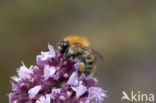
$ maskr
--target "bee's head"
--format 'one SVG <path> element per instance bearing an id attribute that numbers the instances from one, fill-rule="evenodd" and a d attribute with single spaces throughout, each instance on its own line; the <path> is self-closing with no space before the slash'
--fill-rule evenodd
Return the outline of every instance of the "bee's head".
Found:
<path id="1" fill-rule="evenodd" d="M 69 46 L 68 42 L 64 41 L 60 41 L 58 44 L 58 48 L 61 52 L 62 54 L 67 50 Z"/>

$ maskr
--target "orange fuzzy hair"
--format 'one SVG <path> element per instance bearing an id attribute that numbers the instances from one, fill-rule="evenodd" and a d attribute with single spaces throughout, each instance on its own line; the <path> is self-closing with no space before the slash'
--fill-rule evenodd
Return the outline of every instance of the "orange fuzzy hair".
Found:
<path id="1" fill-rule="evenodd" d="M 89 45 L 88 41 L 84 38 L 80 36 L 76 35 L 69 35 L 71 36 L 66 36 L 68 37 L 64 39 L 65 41 L 69 43 L 70 46 L 75 46 L 73 45 L 78 44 L 85 47 L 88 47 Z"/>

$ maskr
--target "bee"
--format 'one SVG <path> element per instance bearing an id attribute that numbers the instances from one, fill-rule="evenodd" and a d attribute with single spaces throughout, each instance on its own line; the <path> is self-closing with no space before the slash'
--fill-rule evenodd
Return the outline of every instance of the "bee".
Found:
<path id="1" fill-rule="evenodd" d="M 71 35 L 67 36 L 64 40 L 59 42 L 58 44 L 58 48 L 63 56 L 64 61 L 65 60 L 70 58 L 76 60 L 80 62 L 79 68 L 79 72 L 81 73 L 84 72 L 86 76 L 87 75 L 92 74 L 95 70 L 96 69 L 96 65 L 97 57 L 99 57 L 102 61 L 103 59 L 103 57 L 97 52 L 93 49 L 89 47 L 89 42 L 84 38 L 80 36 L 76 35 Z"/>

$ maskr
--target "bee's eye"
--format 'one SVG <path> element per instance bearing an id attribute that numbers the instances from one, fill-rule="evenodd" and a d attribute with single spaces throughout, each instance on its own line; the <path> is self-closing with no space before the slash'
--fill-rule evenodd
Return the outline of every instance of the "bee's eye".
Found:
<path id="1" fill-rule="evenodd" d="M 58 46 L 58 47 L 62 49 L 66 49 L 68 47 L 68 43 L 63 41 L 59 43 Z"/>
<path id="2" fill-rule="evenodd" d="M 62 45 L 63 47 L 67 47 L 68 45 L 68 43 L 67 42 L 63 42 Z"/>
<path id="3" fill-rule="evenodd" d="M 65 52 L 68 48 L 68 43 L 64 41 L 61 41 L 60 43 L 59 41 L 58 48 L 61 52 L 62 54 L 65 53 Z"/>

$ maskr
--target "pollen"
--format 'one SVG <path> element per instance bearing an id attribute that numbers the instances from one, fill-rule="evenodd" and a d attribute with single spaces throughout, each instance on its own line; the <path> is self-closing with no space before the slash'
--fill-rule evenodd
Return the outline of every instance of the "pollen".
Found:
<path id="1" fill-rule="evenodd" d="M 85 65 L 82 61 L 79 66 L 79 70 L 82 72 L 84 69 Z"/>
<path id="2" fill-rule="evenodd" d="M 78 44 L 85 47 L 88 47 L 89 45 L 88 41 L 84 38 L 80 36 L 76 35 L 71 35 L 66 38 L 64 40 L 68 42 L 70 46 L 75 46 L 73 45 Z"/>

